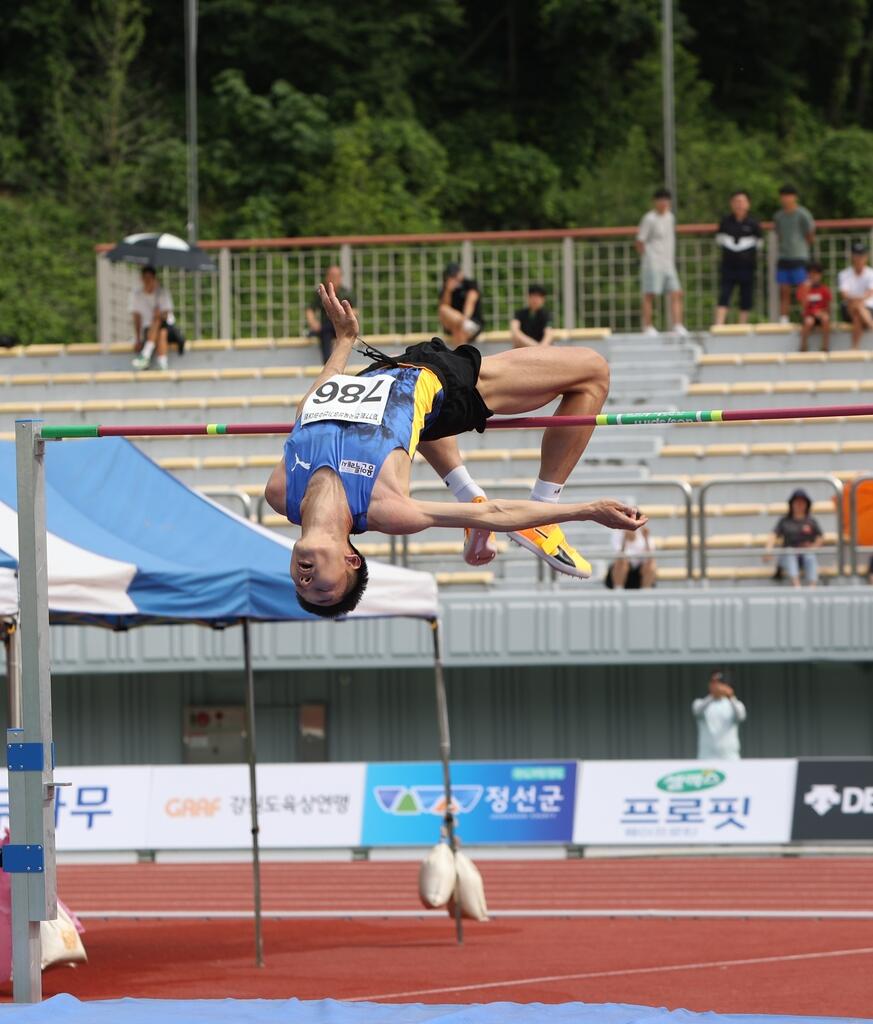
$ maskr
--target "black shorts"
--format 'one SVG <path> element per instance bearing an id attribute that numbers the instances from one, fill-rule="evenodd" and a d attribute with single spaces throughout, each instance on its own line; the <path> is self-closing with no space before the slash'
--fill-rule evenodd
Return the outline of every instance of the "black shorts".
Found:
<path id="1" fill-rule="evenodd" d="M 753 305 L 754 269 L 736 269 L 722 268 L 721 273 L 719 299 L 718 306 L 729 307 L 734 289 L 739 287 L 739 307 L 741 311 L 747 312 L 751 310 Z"/>
<path id="2" fill-rule="evenodd" d="M 421 441 L 432 441 L 448 436 L 453 436 L 473 430 L 483 433 L 486 421 L 493 415 L 476 388 L 482 357 L 481 352 L 468 344 L 453 350 L 447 347 L 441 339 L 435 337 L 428 341 L 411 346 L 398 356 L 379 359 L 364 370 L 365 374 L 399 365 L 425 366 L 437 376 L 443 386 L 443 397 L 437 418 L 422 431 L 420 437 Z"/>
<path id="3" fill-rule="evenodd" d="M 630 566 L 623 589 L 642 589 L 642 564 L 635 566 Z M 606 587 L 610 589 L 615 589 L 615 585 L 613 581 L 613 565 L 610 565 L 604 581 Z"/>

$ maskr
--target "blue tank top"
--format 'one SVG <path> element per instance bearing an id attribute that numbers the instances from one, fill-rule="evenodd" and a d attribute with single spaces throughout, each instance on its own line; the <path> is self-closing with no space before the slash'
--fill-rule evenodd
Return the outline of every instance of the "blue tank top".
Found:
<path id="1" fill-rule="evenodd" d="M 380 425 L 332 420 L 315 422 L 302 426 L 297 422 L 284 447 L 286 490 L 286 516 L 291 523 L 301 524 L 301 504 L 312 475 L 321 468 L 329 468 L 339 477 L 344 489 L 352 518 L 352 533 L 361 533 L 367 530 L 367 514 L 374 486 L 385 460 L 394 449 L 401 448 L 412 457 L 415 453 L 421 431 L 432 423 L 438 414 L 442 403 L 442 387 L 435 373 L 419 367 L 398 367 L 373 371 L 395 378 Z"/>

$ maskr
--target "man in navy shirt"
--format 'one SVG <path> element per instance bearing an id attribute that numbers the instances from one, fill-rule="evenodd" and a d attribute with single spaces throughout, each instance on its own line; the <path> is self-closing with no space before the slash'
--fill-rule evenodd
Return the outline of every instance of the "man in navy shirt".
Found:
<path id="1" fill-rule="evenodd" d="M 742 190 L 737 190 L 730 198 L 731 213 L 723 217 L 719 225 L 716 241 L 721 251 L 720 286 L 715 324 L 721 325 L 725 323 L 734 289 L 739 289 L 739 323 L 747 323 L 753 303 L 755 274 L 758 250 L 763 243 L 763 234 L 759 221 L 750 215 L 750 202 L 748 194 Z"/>

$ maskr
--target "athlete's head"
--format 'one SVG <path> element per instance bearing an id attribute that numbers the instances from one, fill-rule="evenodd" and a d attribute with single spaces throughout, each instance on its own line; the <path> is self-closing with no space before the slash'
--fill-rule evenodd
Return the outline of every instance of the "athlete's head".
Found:
<path id="1" fill-rule="evenodd" d="M 823 270 L 821 263 L 813 261 L 808 264 L 807 272 L 811 284 L 817 285 L 821 282 Z"/>
<path id="2" fill-rule="evenodd" d="M 325 285 L 332 284 L 336 290 L 342 286 L 342 268 L 338 265 L 335 264 L 328 267 L 325 273 Z"/>
<path id="3" fill-rule="evenodd" d="M 463 282 L 464 275 L 460 264 L 456 262 L 449 262 L 446 266 L 443 273 L 443 279 L 444 285 L 450 283 L 456 286 Z"/>
<path id="4" fill-rule="evenodd" d="M 868 256 L 868 248 L 864 243 L 856 240 L 851 244 L 851 261 L 855 270 L 860 273 L 863 269 L 867 262 Z"/>
<path id="5" fill-rule="evenodd" d="M 538 311 L 544 306 L 546 298 L 546 293 L 544 287 L 538 284 L 532 284 L 528 289 L 528 307 L 534 311 Z"/>
<path id="6" fill-rule="evenodd" d="M 145 265 L 141 271 L 141 277 L 144 290 L 148 293 L 153 292 L 157 286 L 157 275 L 155 267 L 150 265 Z"/>
<path id="7" fill-rule="evenodd" d="M 349 540 L 340 545 L 325 543 L 312 543 L 301 537 L 295 544 L 292 554 L 290 571 L 300 605 L 308 612 L 327 618 L 335 618 L 350 613 L 358 604 L 368 584 L 368 567 L 365 559 Z"/>

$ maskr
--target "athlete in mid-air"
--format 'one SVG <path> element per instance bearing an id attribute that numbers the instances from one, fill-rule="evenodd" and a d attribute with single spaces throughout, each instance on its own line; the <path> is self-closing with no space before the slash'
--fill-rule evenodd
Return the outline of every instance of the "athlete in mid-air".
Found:
<path id="1" fill-rule="evenodd" d="M 557 504 L 563 485 L 578 462 L 594 430 L 589 427 L 549 427 L 543 434 L 539 475 L 529 500 L 488 500 L 464 466 L 454 436 L 473 429 L 482 431 L 490 415 L 530 412 L 560 397 L 557 415 L 597 414 L 608 396 L 608 365 L 598 353 L 584 348 L 521 348 L 485 357 L 470 344 L 451 351 L 440 339 L 412 346 L 395 359 L 370 349 L 376 361 L 356 377 L 344 373 L 360 329 L 353 310 L 329 285 L 318 287 L 322 303 L 337 332 L 334 351 L 298 408 L 296 423 L 265 489 L 269 505 L 303 529 L 293 548 L 290 572 L 302 608 L 330 619 L 354 610 L 367 584 L 367 563 L 351 543 L 350 535 L 372 530 L 394 535 L 414 534 L 432 527 L 466 528 L 465 559 L 472 564 L 486 564 L 497 553 L 492 531 L 504 532 L 559 571 L 584 579 L 591 575 L 590 564 L 568 544 L 558 522 L 592 521 L 614 529 L 636 530 L 648 520 L 637 509 L 610 498 L 586 503 Z M 461 504 L 415 500 L 408 494 L 412 459 L 418 449 L 445 482 Z"/>

